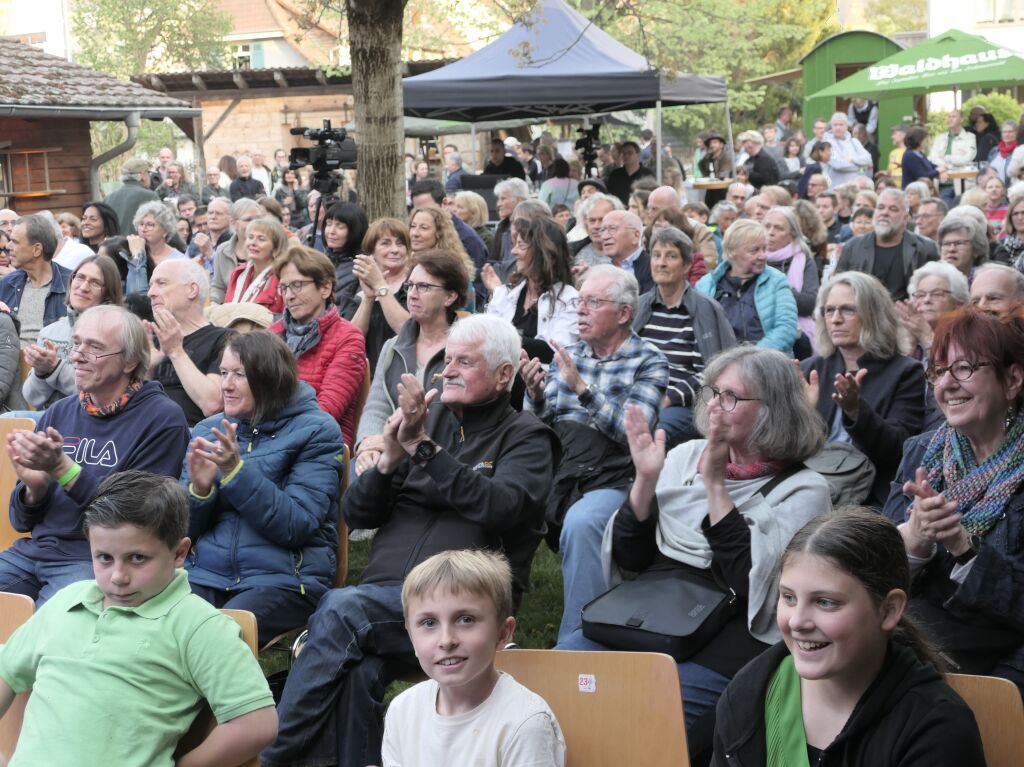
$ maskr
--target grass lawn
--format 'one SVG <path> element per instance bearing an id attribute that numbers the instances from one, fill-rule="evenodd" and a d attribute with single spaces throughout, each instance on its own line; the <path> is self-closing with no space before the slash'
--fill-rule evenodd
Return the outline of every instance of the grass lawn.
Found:
<path id="1" fill-rule="evenodd" d="M 560 569 L 560 559 L 542 542 L 534 559 L 531 576 L 530 589 L 524 598 L 517 620 L 517 626 L 513 641 L 523 648 L 546 649 L 554 646 L 562 611 L 562 577 Z M 368 561 L 372 540 L 350 542 L 348 584 L 358 584 Z M 267 675 L 287 667 L 287 654 L 273 647 L 260 655 L 260 663 Z M 389 688 L 388 700 L 409 684 L 398 682 Z M 291 646 L 290 639 L 280 644 L 283 649 Z"/>

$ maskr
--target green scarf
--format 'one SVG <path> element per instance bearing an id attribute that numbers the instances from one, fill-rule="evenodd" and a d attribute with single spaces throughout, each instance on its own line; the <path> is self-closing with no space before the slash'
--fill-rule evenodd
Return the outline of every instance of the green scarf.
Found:
<path id="1" fill-rule="evenodd" d="M 809 762 L 806 737 L 803 724 L 800 689 L 800 678 L 791 655 L 786 655 L 770 682 L 765 701 L 765 720 L 767 760 L 766 767 L 809 767 Z"/>

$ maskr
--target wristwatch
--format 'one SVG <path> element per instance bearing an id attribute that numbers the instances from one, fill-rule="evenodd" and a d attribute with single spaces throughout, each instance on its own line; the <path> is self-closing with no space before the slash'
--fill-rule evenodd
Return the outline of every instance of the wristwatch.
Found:
<path id="1" fill-rule="evenodd" d="M 594 398 L 598 391 L 598 388 L 596 384 L 590 384 L 583 392 L 578 395 L 578 399 L 581 404 L 586 405 Z"/>
<path id="2" fill-rule="evenodd" d="M 423 439 L 417 446 L 412 456 L 411 461 L 414 465 L 419 466 L 424 465 L 434 458 L 439 451 L 438 445 L 429 439 Z"/>
<path id="3" fill-rule="evenodd" d="M 959 555 L 953 557 L 954 561 L 957 565 L 965 565 L 978 556 L 981 545 L 981 538 L 976 534 L 969 535 L 969 548 Z"/>
<path id="4" fill-rule="evenodd" d="M 386 285 L 379 288 L 375 291 L 376 299 L 378 300 L 388 295 L 390 291 Z"/>

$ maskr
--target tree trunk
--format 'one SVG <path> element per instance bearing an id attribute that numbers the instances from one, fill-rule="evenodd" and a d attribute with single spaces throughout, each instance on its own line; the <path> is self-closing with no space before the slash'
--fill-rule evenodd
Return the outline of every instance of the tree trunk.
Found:
<path id="1" fill-rule="evenodd" d="M 403 103 L 401 86 L 402 66 L 401 58 L 404 8 L 409 0 L 346 0 L 356 125 L 358 130 L 358 188 L 360 200 L 370 220 L 385 216 L 394 216 L 404 219 L 406 215 L 402 154 L 403 138 Z"/>

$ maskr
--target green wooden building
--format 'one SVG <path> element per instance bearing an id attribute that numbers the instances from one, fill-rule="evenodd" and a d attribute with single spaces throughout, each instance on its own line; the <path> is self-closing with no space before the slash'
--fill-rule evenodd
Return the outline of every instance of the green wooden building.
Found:
<path id="1" fill-rule="evenodd" d="M 903 49 L 898 43 L 886 36 L 866 30 L 855 30 L 838 33 L 821 42 L 801 60 L 804 94 L 813 94 Z M 885 166 L 891 148 L 891 127 L 900 123 L 913 123 L 916 119 L 914 97 L 885 98 L 879 101 L 879 123 L 878 138 L 881 168 Z M 806 136 L 812 136 L 813 120 L 820 118 L 828 120 L 835 111 L 846 112 L 850 102 L 844 98 L 805 98 L 803 106 L 803 128 Z"/>

